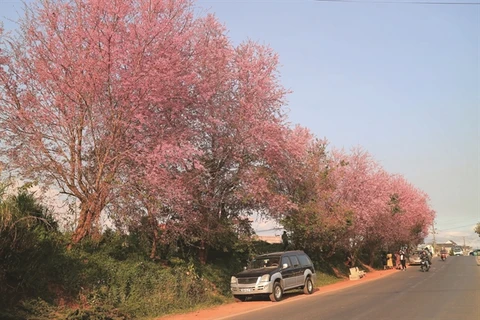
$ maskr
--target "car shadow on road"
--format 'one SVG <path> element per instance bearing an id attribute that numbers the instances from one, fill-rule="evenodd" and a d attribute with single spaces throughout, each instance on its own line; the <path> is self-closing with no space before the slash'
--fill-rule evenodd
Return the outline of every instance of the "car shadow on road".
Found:
<path id="1" fill-rule="evenodd" d="M 284 293 L 282 300 L 286 300 L 294 298 L 300 296 L 305 295 L 305 294 L 302 289 L 298 289 L 296 290 L 292 290 Z M 257 295 L 249 298 L 244 302 L 246 302 L 263 301 L 261 302 L 270 301 L 269 296 L 267 295 Z M 319 288 L 315 288 L 313 294 L 319 291 L 321 290 Z"/>

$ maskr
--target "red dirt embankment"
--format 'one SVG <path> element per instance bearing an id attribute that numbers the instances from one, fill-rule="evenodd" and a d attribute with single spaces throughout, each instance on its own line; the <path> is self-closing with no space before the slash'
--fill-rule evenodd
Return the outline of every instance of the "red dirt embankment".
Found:
<path id="1" fill-rule="evenodd" d="M 257 301 L 252 301 L 231 303 L 219 306 L 178 315 L 171 315 L 159 318 L 156 320 L 204 320 L 221 319 L 230 316 L 249 312 L 260 309 L 267 308 L 276 304 L 267 300 Z M 316 295 L 323 294 L 356 285 L 375 280 L 399 271 L 394 269 L 388 270 L 376 270 L 370 269 L 366 276 L 359 280 L 353 281 L 345 280 L 329 285 L 320 287 L 311 295 Z M 298 299 L 307 298 L 307 295 L 293 293 L 284 295 L 284 301 L 294 301 Z"/>

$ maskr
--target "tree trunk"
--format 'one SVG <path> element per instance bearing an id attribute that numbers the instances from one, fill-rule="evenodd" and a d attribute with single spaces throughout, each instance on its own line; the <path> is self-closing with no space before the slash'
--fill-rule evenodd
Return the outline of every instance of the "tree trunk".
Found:
<path id="1" fill-rule="evenodd" d="M 380 245 L 379 243 L 375 243 L 369 246 L 369 266 L 372 267 L 374 266 L 376 256 L 380 247 Z"/>
<path id="2" fill-rule="evenodd" d="M 373 267 L 373 266 L 375 259 L 375 251 L 372 250 L 370 253 L 369 262 L 369 266 L 372 267 Z"/>
<path id="3" fill-rule="evenodd" d="M 157 221 L 151 212 L 150 210 L 148 213 L 149 217 L 149 221 L 151 226 L 153 235 L 151 252 L 150 255 L 150 259 L 155 259 L 157 253 L 158 233 L 158 226 Z"/>
<path id="4" fill-rule="evenodd" d="M 93 213 L 85 207 L 82 207 L 81 211 L 80 212 L 80 216 L 78 220 L 78 224 L 72 236 L 71 243 L 70 243 L 69 247 L 70 249 L 73 244 L 76 244 L 81 241 L 84 237 L 88 235 L 91 229 L 92 225 L 92 218 Z"/>
<path id="5" fill-rule="evenodd" d="M 201 244 L 199 250 L 199 260 L 202 265 L 205 265 L 207 261 L 207 256 L 208 254 L 207 249 L 205 245 L 205 243 L 202 239 Z"/>
<path id="6" fill-rule="evenodd" d="M 96 200 L 91 200 L 85 203 L 81 203 L 80 208 L 80 216 L 78 220 L 78 224 L 72 236 L 71 243 L 67 246 L 70 250 L 72 246 L 78 243 L 88 235 L 92 232 L 93 225 L 99 218 L 105 202 L 104 199 L 94 199 Z"/>

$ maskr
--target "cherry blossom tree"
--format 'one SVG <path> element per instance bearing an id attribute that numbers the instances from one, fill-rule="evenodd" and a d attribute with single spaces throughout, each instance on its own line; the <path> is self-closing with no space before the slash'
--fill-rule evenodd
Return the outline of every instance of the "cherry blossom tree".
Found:
<path id="1" fill-rule="evenodd" d="M 391 185 L 392 203 L 393 205 L 391 213 L 395 216 L 396 224 L 394 228 L 394 237 L 390 240 L 393 242 L 402 243 L 408 245 L 416 245 L 422 242 L 429 232 L 429 229 L 432 225 L 435 217 L 435 213 L 431 208 L 429 204 L 429 198 L 427 194 L 415 187 L 402 176 L 393 176 Z"/>
<path id="2" fill-rule="evenodd" d="M 198 61 L 208 58 L 199 42 L 205 44 L 209 34 L 220 32 L 212 17 L 194 18 L 192 3 L 187 0 L 171 1 L 151 0 L 129 1 L 79 0 L 73 1 L 43 0 L 28 7 L 19 36 L 2 40 L 3 66 L 0 76 L 0 138 L 2 142 L 2 156 L 7 157 L 8 169 L 17 170 L 23 175 L 58 187 L 62 193 L 78 198 L 80 205 L 80 213 L 71 243 L 78 242 L 92 231 L 106 205 L 111 202 L 114 189 L 124 186 L 124 177 L 133 178 L 132 171 L 126 167 L 127 161 L 139 157 L 160 163 L 152 168 L 175 166 L 176 162 L 190 156 L 195 149 L 191 145 L 189 127 L 195 122 L 198 94 L 192 95 L 192 88 L 197 88 L 207 80 L 198 78 Z M 200 89 L 200 94 L 209 95 Z"/>
<path id="3" fill-rule="evenodd" d="M 279 152 L 286 152 L 283 136 L 287 131 L 282 108 L 284 97 L 286 92 L 280 85 L 277 78 L 277 69 L 278 59 L 271 49 L 251 42 L 246 42 L 235 48 L 225 45 L 214 46 L 221 49 L 211 53 L 206 57 L 215 57 L 215 62 L 202 61 L 200 78 L 208 78 L 213 81 L 201 83 L 201 92 L 211 92 L 202 96 L 201 106 L 198 110 L 199 121 L 192 124 L 191 130 L 196 132 L 194 142 L 197 152 L 192 157 L 188 158 L 176 176 L 183 181 L 187 196 L 184 207 L 175 209 L 176 217 L 167 221 L 172 224 L 167 230 L 177 229 L 182 232 L 179 236 L 193 246 L 198 247 L 201 261 L 206 262 L 209 248 L 226 249 L 235 237 L 236 222 L 240 223 L 253 212 L 266 211 L 271 213 L 285 201 L 273 201 L 274 197 L 270 191 L 262 173 L 266 167 L 273 168 Z M 224 44 L 228 42 L 225 35 L 219 34 L 209 40 Z"/>
<path id="4" fill-rule="evenodd" d="M 191 0 L 141 0 L 137 1 L 77 0 L 41 0 L 28 7 L 18 36 L 0 35 L 0 159 L 8 170 L 16 170 L 21 176 L 37 180 L 79 200 L 80 210 L 72 240 L 73 245 L 94 231 L 103 211 L 113 214 L 120 226 L 147 216 L 152 236 L 151 258 L 155 258 L 158 242 L 171 243 L 180 240 L 199 249 L 201 261 L 206 261 L 209 248 L 222 249 L 252 212 L 264 214 L 284 222 L 299 246 L 333 252 L 338 248 L 367 247 L 372 254 L 380 246 L 403 242 L 416 242 L 425 236 L 434 215 L 428 204 L 428 196 L 410 184 L 402 177 L 389 174 L 363 149 L 354 149 L 351 153 L 335 150 L 327 153 L 325 141 L 316 139 L 308 130 L 300 127 L 290 128 L 283 109 L 287 92 L 279 82 L 278 57 L 270 48 L 248 41 L 237 46 L 231 44 L 222 25 L 213 16 L 195 17 Z"/>
<path id="5" fill-rule="evenodd" d="M 317 254 L 328 250 L 327 256 L 333 251 L 338 239 L 336 236 L 346 220 L 342 220 L 339 207 L 329 201 L 331 194 L 333 190 L 329 173 L 329 159 L 326 151 L 327 141 L 316 139 L 312 136 L 303 140 L 305 147 L 302 156 L 289 163 L 283 164 L 284 171 L 282 176 L 275 176 L 280 189 L 284 191 L 294 205 L 281 216 L 281 222 L 290 233 L 292 241 L 295 247 L 306 249 L 311 254 Z"/>
<path id="6" fill-rule="evenodd" d="M 352 226 L 344 239 L 349 241 L 354 250 L 363 249 L 369 253 L 370 258 L 369 264 L 373 263 L 375 253 L 382 247 L 404 244 L 417 243 L 427 235 L 428 227 L 433 223 L 434 213 L 428 203 L 428 196 L 408 183 L 402 176 L 389 174 L 377 163 L 369 153 L 357 147 L 348 154 L 342 151 L 334 150 L 332 153 L 335 169 L 331 171 L 335 181 L 334 199 L 350 212 L 352 216 Z"/>
<path id="7" fill-rule="evenodd" d="M 353 214 L 351 233 L 350 237 L 354 243 L 358 244 L 367 242 L 371 239 L 378 239 L 374 236 L 381 227 L 378 223 L 378 219 L 381 213 L 386 211 L 388 200 L 388 193 L 386 190 L 389 176 L 374 160 L 368 153 L 361 149 L 356 148 L 349 155 L 339 151 L 333 151 L 335 167 L 333 174 L 336 181 L 336 190 L 335 199 L 345 205 Z"/>

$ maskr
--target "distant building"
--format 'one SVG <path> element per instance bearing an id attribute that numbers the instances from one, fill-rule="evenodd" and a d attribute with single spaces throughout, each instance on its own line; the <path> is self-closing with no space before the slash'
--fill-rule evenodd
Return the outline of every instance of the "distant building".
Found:
<path id="1" fill-rule="evenodd" d="M 436 243 L 435 248 L 436 252 L 438 252 L 442 249 L 446 249 L 449 253 L 452 251 L 453 247 L 461 247 L 463 251 L 463 254 L 466 255 L 471 251 L 471 247 L 469 246 L 463 246 L 458 244 L 454 241 L 453 240 L 449 240 L 444 243 Z"/>
<path id="2" fill-rule="evenodd" d="M 443 243 L 437 243 L 435 244 L 435 248 L 436 252 L 439 252 L 440 250 L 445 249 L 449 252 L 451 252 L 453 248 L 453 247 L 458 246 L 458 244 L 452 240 L 449 240 Z"/>

